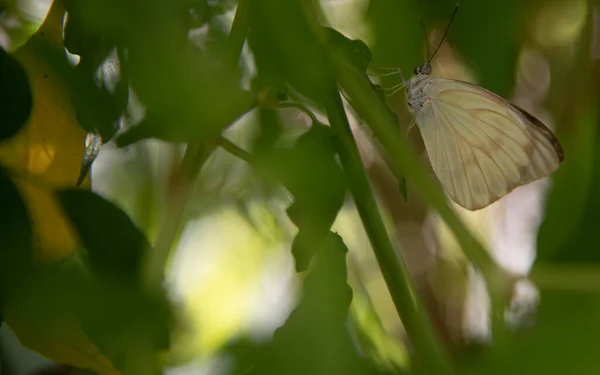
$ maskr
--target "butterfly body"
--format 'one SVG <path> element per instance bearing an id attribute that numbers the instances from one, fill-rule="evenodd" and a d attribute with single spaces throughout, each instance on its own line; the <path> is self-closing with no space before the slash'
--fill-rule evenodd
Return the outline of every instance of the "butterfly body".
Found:
<path id="1" fill-rule="evenodd" d="M 434 171 L 447 193 L 457 203 L 468 210 L 478 210 L 496 201 L 516 188 L 544 177 L 555 171 L 563 160 L 562 148 L 550 130 L 532 115 L 493 93 L 470 83 L 454 80 L 431 77 L 431 65 L 427 63 L 415 69 L 415 75 L 405 82 L 407 93 L 407 107 L 415 117 Z"/>

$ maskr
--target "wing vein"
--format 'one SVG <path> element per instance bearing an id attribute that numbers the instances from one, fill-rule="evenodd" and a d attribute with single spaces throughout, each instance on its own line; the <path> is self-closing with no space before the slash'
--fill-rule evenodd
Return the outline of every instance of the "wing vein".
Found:
<path id="1" fill-rule="evenodd" d="M 487 155 L 490 159 L 496 166 L 502 175 L 505 181 L 508 183 L 507 177 L 503 170 L 492 155 L 484 148 L 474 145 L 470 142 L 457 131 L 454 128 L 444 113 L 441 110 L 440 112 L 447 124 L 445 125 L 448 127 L 454 132 L 456 136 L 461 138 L 461 139 L 472 147 L 477 149 Z M 512 160 L 518 165 L 519 165 L 511 156 L 492 139 L 494 138 L 489 137 L 491 141 L 495 143 L 498 147 L 501 150 Z M 473 134 L 478 138 L 481 139 L 480 137 L 466 127 L 463 127 Z M 479 121 L 479 119 L 476 120 Z"/>

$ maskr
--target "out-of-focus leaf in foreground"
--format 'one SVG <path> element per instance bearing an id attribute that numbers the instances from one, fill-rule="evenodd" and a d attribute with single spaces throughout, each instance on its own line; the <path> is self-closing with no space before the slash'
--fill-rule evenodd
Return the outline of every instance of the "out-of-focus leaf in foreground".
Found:
<path id="1" fill-rule="evenodd" d="M 32 95 L 27 75 L 21 63 L 8 53 L 0 46 L 0 117 L 2 120 L 0 127 L 0 141 L 14 136 L 26 123 L 30 115 L 33 104 Z"/>
<path id="2" fill-rule="evenodd" d="M 535 319 L 535 326 L 518 333 L 508 341 L 492 346 L 470 348 L 470 354 L 459 360 L 461 374 L 484 374 L 498 375 L 511 373 L 518 374 L 543 373 L 548 374 L 586 374 L 600 366 L 600 361 L 594 349 L 597 336 L 593 333 L 600 331 L 600 325 L 597 317 L 600 312 L 600 300 L 595 294 L 548 291 L 542 291 L 541 296 L 542 303 Z M 560 344 L 568 341 L 568 345 Z"/>
<path id="3" fill-rule="evenodd" d="M 31 222 L 24 202 L 16 187 L 2 168 L 0 168 L 0 202 L 2 202 L 2 209 L 0 209 L 0 306 L 3 306 L 10 297 L 11 292 L 16 294 L 30 276 L 33 269 L 33 235 Z"/>
<path id="4" fill-rule="evenodd" d="M 320 103 L 324 101 L 325 85 L 329 80 L 329 72 L 326 54 L 315 33 L 323 32 L 322 28 L 315 24 L 310 24 L 306 21 L 314 18 L 312 3 L 303 1 L 293 0 L 284 2 L 277 0 L 266 0 L 254 2 L 249 35 L 249 42 L 255 55 L 259 72 L 266 64 L 270 69 L 270 73 L 288 83 L 302 94 Z"/>
<path id="5" fill-rule="evenodd" d="M 71 189 L 58 192 L 58 198 L 71 221 L 79 234 L 83 245 L 88 252 L 91 270 L 105 276 L 113 276 L 121 280 L 136 284 L 138 279 L 142 254 L 151 247 L 145 236 L 133 223 L 127 214 L 111 203 L 94 193 Z"/>
<path id="6" fill-rule="evenodd" d="M 131 23 L 126 23 L 128 34 L 122 41 L 129 47 L 127 52 L 129 73 L 132 87 L 146 109 L 146 116 L 140 123 L 128 129 L 117 137 L 117 146 L 123 147 L 146 138 L 155 138 L 175 142 L 202 142 L 215 139 L 225 128 L 254 107 L 254 96 L 249 92 L 241 88 L 241 74 L 238 68 L 228 63 L 225 50 L 208 43 L 198 46 L 191 43 L 188 38 L 188 31 L 179 18 L 181 9 L 177 6 L 163 7 L 158 3 L 144 3 L 145 12 L 140 12 L 129 4 L 121 4 L 115 5 L 123 8 L 125 14 L 132 14 Z"/>
<path id="7" fill-rule="evenodd" d="M 259 166 L 265 173 L 282 182 L 294 197 L 294 202 L 287 210 L 289 217 L 299 230 L 292 246 L 292 252 L 296 261 L 296 271 L 306 270 L 314 253 L 322 241 L 327 237 L 331 227 L 343 203 L 345 195 L 345 178 L 337 161 L 331 129 L 323 124 L 313 123 L 310 129 L 299 137 L 293 149 L 274 149 L 260 156 Z"/>
<path id="8" fill-rule="evenodd" d="M 33 183 L 26 178 L 15 177 L 15 182 L 27 205 L 34 228 L 34 240 L 37 259 L 52 262 L 60 260 L 76 251 L 78 247 L 78 239 L 60 209 L 51 190 L 60 187 L 75 186 L 84 152 L 85 131 L 79 126 L 72 106 L 68 87 L 49 58 L 50 54 L 66 62 L 62 47 L 62 22 L 64 10 L 59 2 L 55 2 L 50 9 L 46 18 L 35 34 L 23 45 L 16 50 L 13 55 L 22 65 L 26 71 L 33 95 L 33 109 L 28 121 L 24 128 L 13 137 L 0 144 L 0 163 L 8 169 L 15 171 L 15 175 L 34 176 L 37 183 Z M 83 182 L 82 187 L 89 188 L 89 178 Z"/>
<path id="9" fill-rule="evenodd" d="M 366 374 L 383 374 L 357 355 L 354 344 L 345 326 L 353 293 L 347 283 L 346 259 L 347 249 L 340 237 L 330 232 L 317 250 L 314 262 L 304 282 L 303 299 L 282 327 L 275 332 L 272 342 L 259 348 L 248 345 L 238 345 L 233 347 L 235 353 L 239 354 L 241 359 L 236 368 L 237 373 L 269 375 L 274 374 L 305 375 L 303 374 L 325 375 L 346 374 L 351 375 Z"/>
<path id="10" fill-rule="evenodd" d="M 94 341 L 119 368 L 127 368 L 129 358 L 135 358 L 139 347 L 146 344 L 154 351 L 165 349 L 169 344 L 169 307 L 162 290 L 148 290 L 141 285 L 140 281 L 143 254 L 151 248 L 146 238 L 123 211 L 97 194 L 70 189 L 58 192 L 59 200 L 78 233 L 88 253 L 89 264 L 94 282 L 90 286 L 90 293 L 93 297 L 86 297 L 81 305 L 82 326 Z"/>
<path id="11" fill-rule="evenodd" d="M 35 274 L 31 276 L 25 286 L 17 289 L 18 293 L 7 301 L 5 311 L 7 325 L 11 328 L 21 343 L 26 347 L 37 352 L 59 364 L 66 364 L 77 367 L 92 370 L 101 375 L 115 375 L 120 373 L 83 330 L 81 308 L 88 301 L 96 298 L 90 287 L 89 279 L 76 267 L 62 265 L 55 268 L 37 270 Z"/>

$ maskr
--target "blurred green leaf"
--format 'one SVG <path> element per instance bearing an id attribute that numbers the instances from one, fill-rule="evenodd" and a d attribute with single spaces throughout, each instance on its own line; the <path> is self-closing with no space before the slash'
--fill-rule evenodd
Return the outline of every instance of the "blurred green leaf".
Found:
<path id="1" fill-rule="evenodd" d="M 534 373 L 555 374 L 590 374 L 600 367 L 600 360 L 595 351 L 597 339 L 596 332 L 600 332 L 600 321 L 598 317 L 600 310 L 600 298 L 594 294 L 542 291 L 540 308 L 535 319 L 535 326 L 525 331 L 517 333 L 509 340 L 501 345 L 471 348 L 468 355 L 460 360 L 462 374 L 530 374 Z"/>
<path id="2" fill-rule="evenodd" d="M 526 36 L 526 23 L 519 23 L 524 7 L 522 1 L 514 0 L 494 1 L 460 0 L 460 8 L 447 36 L 448 42 L 454 44 L 458 52 L 465 57 L 467 63 L 475 72 L 480 79 L 477 83 L 501 96 L 506 97 L 512 93 L 515 77 L 516 65 L 519 49 Z M 447 27 L 448 22 L 457 3 L 455 0 L 433 0 L 421 3 L 426 13 L 420 17 L 424 19 L 426 27 L 430 30 L 432 26 L 437 26 L 440 34 Z M 419 18 L 415 18 L 413 22 L 418 26 Z M 425 45 L 422 35 L 420 41 L 421 45 Z M 430 49 L 430 55 L 434 50 L 433 46 Z"/>
<path id="3" fill-rule="evenodd" d="M 345 195 L 345 177 L 336 159 L 336 153 L 333 143 L 333 136 L 329 127 L 322 124 L 314 123 L 308 131 L 298 138 L 293 149 L 274 149 L 269 153 L 262 155 L 258 166 L 267 174 L 282 182 L 294 197 L 294 203 L 288 208 L 287 213 L 299 230 L 292 246 L 292 252 L 296 261 L 296 271 L 302 271 L 306 269 L 319 245 L 326 237 L 343 203 Z"/>
<path id="4" fill-rule="evenodd" d="M 117 130 L 117 121 L 125 108 L 117 108 L 118 100 L 114 99 L 111 94 L 103 88 L 99 88 L 95 81 L 93 76 L 85 67 L 80 65 L 73 67 L 67 60 L 66 55 L 43 40 L 39 39 L 30 41 L 34 46 L 36 58 L 44 60 L 49 66 L 52 74 L 56 76 L 65 83 L 70 95 L 71 101 L 75 109 L 78 123 L 88 132 L 99 131 L 105 141 L 110 140 Z"/>
<path id="5" fill-rule="evenodd" d="M 33 104 L 33 100 L 27 74 L 20 63 L 0 46 L 0 118 L 2 122 L 0 126 L 0 142 L 15 135 L 27 122 L 30 116 Z"/>
<path id="6" fill-rule="evenodd" d="M 403 72 L 411 72 L 417 66 L 423 63 L 425 58 L 423 54 L 424 38 L 419 21 L 423 16 L 420 12 L 418 1 L 377 0 L 369 3 L 369 7 L 366 15 L 372 26 L 375 40 L 372 47 L 373 57 L 373 66 L 396 67 L 401 68 Z"/>
<path id="7" fill-rule="evenodd" d="M 263 375 L 276 374 L 302 375 L 307 374 L 321 375 L 350 374 L 383 374 L 356 354 L 354 344 L 347 331 L 346 321 L 352 296 L 352 292 L 346 281 L 346 259 L 347 249 L 342 240 L 337 234 L 329 233 L 318 249 L 314 264 L 304 282 L 304 297 L 298 306 L 292 313 L 284 325 L 275 332 L 272 342 L 262 347 L 254 348 L 250 345 L 237 345 L 235 352 L 243 358 L 238 364 L 237 373 L 259 374 Z"/>
<path id="8" fill-rule="evenodd" d="M 82 267 L 66 259 L 64 263 L 51 267 L 40 267 L 28 278 L 26 287 L 16 289 L 19 293 L 14 293 L 6 305 L 6 316 L 7 324 L 13 331 L 23 346 L 35 351 L 58 363 L 92 369 L 97 373 L 103 375 L 113 375 L 118 374 L 112 364 L 82 330 L 82 307 L 87 306 L 89 301 L 95 301 L 98 296 L 91 287 L 92 283 Z"/>
<path id="9" fill-rule="evenodd" d="M 17 292 L 23 286 L 33 269 L 33 233 L 31 223 L 26 206 L 18 190 L 4 170 L 0 168 L 0 294 L 0 307 L 10 295 Z"/>
<path id="10" fill-rule="evenodd" d="M 80 301 L 83 329 L 118 368 L 126 368 L 129 359 L 136 356 L 139 350 L 148 347 L 153 351 L 166 349 L 169 345 L 170 307 L 162 290 L 145 291 L 139 286 L 142 256 L 151 248 L 145 236 L 124 212 L 111 203 L 94 193 L 75 189 L 58 191 L 58 199 L 77 231 L 87 252 L 90 268 L 95 277 L 85 298 Z"/>
<path id="11" fill-rule="evenodd" d="M 252 96 L 248 91 L 240 90 L 230 91 L 230 97 L 221 101 L 217 97 L 215 102 L 207 96 L 194 104 L 190 103 L 189 99 L 170 108 L 150 107 L 145 117 L 141 122 L 122 133 L 116 138 L 117 147 L 124 147 L 144 139 L 153 138 L 174 142 L 190 142 L 199 143 L 214 139 L 225 129 L 236 120 L 254 107 L 254 101 Z M 212 83 L 217 86 L 217 81 Z M 208 92 L 201 95 L 209 95 Z"/>
<path id="12" fill-rule="evenodd" d="M 350 62 L 360 71 L 366 73 L 367 70 L 372 60 L 372 55 L 370 50 L 364 42 L 360 40 L 351 40 L 336 30 L 328 27 L 324 27 L 328 45 L 332 50 L 332 52 L 340 53 L 346 56 L 349 62 Z"/>
<path id="13" fill-rule="evenodd" d="M 515 0 L 484 2 L 476 0 L 460 0 L 460 9 L 447 36 L 447 42 L 455 45 L 459 53 L 465 57 L 468 65 L 474 69 L 480 79 L 478 84 L 504 97 L 510 94 L 513 87 L 515 67 L 519 47 L 525 36 L 525 27 L 517 22 L 520 16 L 521 3 Z M 420 24 L 422 20 L 428 32 L 435 26 L 438 30 L 438 38 L 446 27 L 457 1 L 451 0 L 433 0 L 424 2 L 408 1 L 382 0 L 369 3 L 369 15 L 376 37 L 374 48 L 375 65 L 402 68 L 403 72 L 412 72 L 414 68 L 425 62 L 427 54 L 427 43 Z M 429 54 L 438 46 L 429 46 Z"/>
<path id="14" fill-rule="evenodd" d="M 319 103 L 324 100 L 325 86 L 329 80 L 329 69 L 324 48 L 319 41 L 317 33 L 324 31 L 315 23 L 308 23 L 314 20 L 314 15 L 313 3 L 300 0 L 292 0 L 284 2 L 277 0 L 254 1 L 249 34 L 250 45 L 254 54 L 259 72 L 263 64 L 267 64 L 273 73 L 287 82 L 296 90 Z"/>
<path id="15" fill-rule="evenodd" d="M 105 28 L 96 27 L 92 27 L 88 19 L 91 16 L 85 13 L 85 1 L 66 0 L 64 3 L 69 16 L 64 29 L 64 43 L 65 47 L 70 53 L 78 55 L 81 58 L 79 64 L 89 67 L 90 72 L 98 67 L 107 58 L 112 48 L 115 48 L 115 43 L 109 36 Z"/>
<path id="16" fill-rule="evenodd" d="M 87 297 L 82 305 L 83 328 L 96 344 L 118 368 L 125 369 L 138 355 L 146 355 L 168 349 L 170 345 L 170 331 L 172 323 L 171 307 L 162 291 L 153 291 L 152 294 L 146 293 L 128 283 L 103 283 L 95 285 L 92 294 L 93 298 Z M 148 357 L 147 361 L 150 367 L 156 366 L 155 357 Z"/>
<path id="17" fill-rule="evenodd" d="M 90 266 L 92 271 L 102 276 L 112 276 L 121 280 L 136 284 L 141 265 L 141 257 L 150 247 L 145 235 L 138 229 L 127 215 L 113 204 L 92 192 L 77 190 L 64 190 L 58 192 L 58 198 L 69 218 L 78 232 L 84 246 L 89 253 Z"/>
<path id="18" fill-rule="evenodd" d="M 589 85 L 600 77 L 600 64 L 590 58 L 590 51 L 587 45 L 592 37 L 593 25 L 589 21 L 582 33 L 577 53 L 577 64 L 566 63 L 558 59 L 554 60 L 550 69 L 563 79 L 553 81 L 553 92 L 548 100 L 548 107 L 558 121 L 557 134 L 565 152 L 565 160 L 559 170 L 553 174 L 545 209 L 545 218 L 539 230 L 537 261 L 553 263 L 598 263 L 600 259 L 596 251 L 590 251 L 600 238 L 595 222 L 598 218 L 600 183 L 599 153 L 600 137 L 598 130 L 600 94 L 600 87 L 596 85 Z"/>

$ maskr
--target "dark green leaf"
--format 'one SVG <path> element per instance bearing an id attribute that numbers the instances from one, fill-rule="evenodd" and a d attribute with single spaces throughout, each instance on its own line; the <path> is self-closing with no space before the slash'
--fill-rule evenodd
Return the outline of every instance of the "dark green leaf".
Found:
<path id="1" fill-rule="evenodd" d="M 0 46 L 0 141 L 12 137 L 25 125 L 29 118 L 33 104 L 32 93 L 29 84 L 28 77 L 23 67 L 15 58 L 10 55 Z"/>
<path id="2" fill-rule="evenodd" d="M 364 42 L 360 40 L 352 40 L 335 30 L 331 28 L 326 27 L 325 30 L 327 37 L 327 42 L 330 48 L 334 51 L 342 54 L 361 72 L 366 73 L 369 66 L 372 60 L 372 55 L 370 50 Z"/>
<path id="3" fill-rule="evenodd" d="M 83 328 L 103 352 L 107 354 L 116 367 L 125 368 L 132 355 L 138 355 L 141 346 L 157 351 L 168 350 L 170 343 L 171 307 L 163 294 L 149 295 L 134 287 L 129 284 L 117 283 L 96 285 L 92 292 L 93 298 L 84 298 L 85 304 L 82 308 L 84 318 Z"/>
<path id="4" fill-rule="evenodd" d="M 478 84 L 504 97 L 509 96 L 513 88 L 518 49 L 526 35 L 525 23 L 517 23 L 524 9 L 523 3 L 517 0 L 484 2 L 477 0 L 460 0 L 460 9 L 448 34 L 448 41 L 455 44 L 458 51 L 465 57 L 467 64 L 472 67 L 480 78 Z M 435 0 L 423 2 L 423 10 L 427 12 L 426 25 L 430 28 L 435 25 L 441 29 L 446 27 L 456 4 L 453 0 Z M 419 19 L 415 18 L 413 22 L 418 25 Z M 421 37 L 421 45 L 425 44 Z"/>
<path id="5" fill-rule="evenodd" d="M 346 329 L 346 321 L 353 292 L 347 284 L 346 259 L 347 249 L 342 240 L 337 234 L 329 233 L 317 250 L 314 264 L 304 282 L 303 299 L 282 327 L 275 332 L 272 342 L 263 347 L 253 347 L 249 344 L 236 346 L 236 353 L 242 357 L 238 365 L 247 368 L 237 368 L 237 373 L 268 375 L 274 374 L 299 375 L 338 375 L 381 374 L 355 352 L 354 344 Z"/>
<path id="6" fill-rule="evenodd" d="M 147 138 L 155 138 L 173 142 L 203 142 L 218 137 L 223 130 L 254 107 L 254 100 L 250 92 L 242 90 L 229 91 L 230 97 L 218 102 L 212 102 L 205 96 L 206 101 L 193 104 L 188 101 L 180 103 L 171 109 L 156 107 L 151 107 L 142 121 L 121 134 L 116 138 L 117 147 L 124 147 Z"/>
<path id="7" fill-rule="evenodd" d="M 336 159 L 336 154 L 333 142 L 333 136 L 329 127 L 321 124 L 313 124 L 310 130 L 299 137 L 293 149 L 275 149 L 261 157 L 260 166 L 267 174 L 282 182 L 294 197 L 294 202 L 287 211 L 290 218 L 298 228 L 299 232 L 292 246 L 292 252 L 296 261 L 296 270 L 301 271 L 306 269 L 316 249 L 327 235 L 343 203 L 345 195 L 345 177 Z"/>
<path id="8" fill-rule="evenodd" d="M 35 39 L 35 34 L 31 39 L 35 47 L 35 57 L 44 60 L 49 66 L 53 74 L 66 83 L 76 114 L 78 123 L 88 132 L 99 131 L 105 141 L 110 140 L 117 130 L 117 120 L 121 116 L 123 108 L 118 108 L 111 94 L 103 88 L 99 88 L 94 79 L 93 75 L 86 66 L 80 65 L 72 67 L 62 51 L 57 50 L 42 39 Z"/>
<path id="9" fill-rule="evenodd" d="M 600 299 L 594 294 L 563 292 L 542 292 L 540 309 L 535 319 L 535 326 L 523 332 L 518 333 L 508 341 L 500 345 L 470 348 L 469 353 L 459 361 L 461 374 L 488 374 L 492 375 L 541 373 L 546 374 L 592 374 L 600 367 L 600 360 L 595 351 L 597 339 L 596 332 L 600 332 Z"/>
<path id="10" fill-rule="evenodd" d="M 95 70 L 108 56 L 111 50 L 115 45 L 105 30 L 91 25 L 86 18 L 90 16 L 85 11 L 85 2 L 80 1 L 66 0 L 65 6 L 69 16 L 64 29 L 64 44 L 66 49 L 71 53 L 80 56 L 80 65 L 89 66 L 91 70 Z"/>
<path id="11" fill-rule="evenodd" d="M 267 66 L 270 71 L 283 79 L 302 94 L 320 103 L 324 100 L 325 88 L 331 78 L 327 58 L 324 47 L 319 41 L 319 37 L 325 38 L 324 31 L 322 27 L 316 23 L 309 23 L 316 18 L 312 3 L 299 0 L 292 0 L 283 2 L 278 0 L 262 0 L 254 3 L 249 36 L 249 41 L 256 59 L 258 71 Z"/>
<path id="12" fill-rule="evenodd" d="M 118 279 L 132 282 L 136 281 L 139 275 L 141 257 L 150 246 L 144 234 L 136 227 L 127 214 L 113 204 L 94 193 L 75 189 L 58 191 L 58 198 L 68 216 L 79 234 L 84 246 L 89 253 L 90 266 L 93 271 L 102 276 L 112 276 Z"/>
<path id="13" fill-rule="evenodd" d="M 26 206 L 18 190 L 4 170 L 0 167 L 0 283 L 0 302 L 5 299 L 8 294 L 15 292 L 28 277 L 33 268 L 33 234 L 30 220 Z"/>

